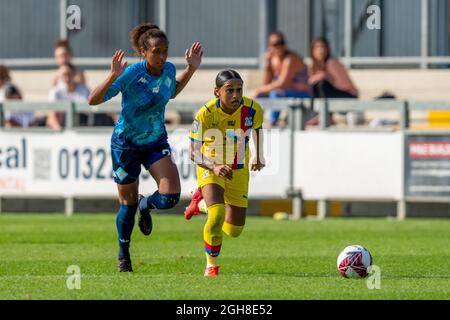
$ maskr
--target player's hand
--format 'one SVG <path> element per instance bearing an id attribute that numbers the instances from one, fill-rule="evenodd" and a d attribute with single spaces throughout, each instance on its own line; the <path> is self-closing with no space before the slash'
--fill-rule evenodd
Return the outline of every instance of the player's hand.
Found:
<path id="1" fill-rule="evenodd" d="M 315 74 L 310 76 L 308 80 L 308 82 L 311 86 L 312 85 L 318 82 L 323 80 L 327 80 L 327 73 L 324 71 L 319 71 Z"/>
<path id="2" fill-rule="evenodd" d="M 121 50 L 117 50 L 113 56 L 112 58 L 111 67 L 111 74 L 116 77 L 119 77 L 123 72 L 126 68 L 128 63 L 126 62 L 122 64 L 122 59 L 124 58 L 125 52 Z"/>
<path id="3" fill-rule="evenodd" d="M 232 179 L 232 175 L 233 173 L 232 168 L 227 165 L 225 165 L 215 164 L 213 170 L 214 174 L 217 176 L 230 180 Z"/>
<path id="4" fill-rule="evenodd" d="M 254 161 L 251 165 L 251 171 L 258 171 L 262 170 L 265 166 L 265 165 L 264 161 Z"/>
<path id="5" fill-rule="evenodd" d="M 200 66 L 203 53 L 202 46 L 200 42 L 194 42 L 189 49 L 186 50 L 185 54 L 185 58 L 189 66 L 195 70 Z"/>

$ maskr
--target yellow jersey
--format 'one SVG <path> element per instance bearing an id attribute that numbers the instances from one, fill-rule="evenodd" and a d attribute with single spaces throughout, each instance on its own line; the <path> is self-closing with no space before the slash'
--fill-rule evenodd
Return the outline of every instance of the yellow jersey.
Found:
<path id="1" fill-rule="evenodd" d="M 248 143 L 252 129 L 261 129 L 263 121 L 263 110 L 259 103 L 247 97 L 243 97 L 239 108 L 232 114 L 228 114 L 223 111 L 220 106 L 220 99 L 216 98 L 208 102 L 197 112 L 189 134 L 192 141 L 202 144 L 201 149 L 202 154 L 219 164 L 228 164 L 234 169 L 248 168 L 249 156 L 249 152 Z"/>

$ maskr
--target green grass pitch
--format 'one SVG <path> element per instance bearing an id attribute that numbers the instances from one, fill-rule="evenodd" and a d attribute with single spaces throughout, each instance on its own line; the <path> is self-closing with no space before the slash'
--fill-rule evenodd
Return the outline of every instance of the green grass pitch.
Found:
<path id="1" fill-rule="evenodd" d="M 152 235 L 146 237 L 141 234 L 136 223 L 132 239 L 132 259 L 135 272 L 131 274 L 118 274 L 116 267 L 117 244 L 114 214 L 77 214 L 73 216 L 32 214 L 0 214 L 0 299 L 184 299 L 255 299 L 295 300 L 312 299 L 450 299 L 450 219 L 408 219 L 402 222 L 380 218 L 330 218 L 323 221 L 300 220 L 296 221 L 275 221 L 271 218 L 249 217 L 242 236 L 234 239 L 225 236 L 220 258 L 221 272 L 219 278 L 203 278 L 205 262 L 202 241 L 203 217 L 196 217 L 186 222 L 182 216 L 154 214 L 154 229 Z M 336 258 L 340 251 L 349 244 L 362 244 L 371 251 L 375 264 L 381 268 L 381 289 L 368 289 L 366 280 L 343 279 L 336 270 Z M 71 265 L 79 265 L 81 272 L 81 289 L 69 290 L 66 284 L 69 275 L 66 269 Z"/>

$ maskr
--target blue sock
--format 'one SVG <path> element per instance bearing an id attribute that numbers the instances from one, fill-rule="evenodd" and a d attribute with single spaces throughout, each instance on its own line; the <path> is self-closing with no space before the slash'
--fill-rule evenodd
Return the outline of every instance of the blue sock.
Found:
<path id="1" fill-rule="evenodd" d="M 157 191 L 155 191 L 152 195 L 145 198 L 140 201 L 139 206 L 139 208 L 142 212 L 142 210 L 153 209 L 169 209 L 173 207 L 179 202 L 180 194 L 181 193 L 171 194 L 161 194 Z"/>
<path id="2" fill-rule="evenodd" d="M 119 245 L 119 258 L 131 259 L 130 258 L 129 248 L 130 244 L 131 236 L 135 221 L 135 214 L 137 209 L 137 205 L 130 206 L 121 204 L 118 212 L 116 218 L 116 224 L 118 233 Z"/>

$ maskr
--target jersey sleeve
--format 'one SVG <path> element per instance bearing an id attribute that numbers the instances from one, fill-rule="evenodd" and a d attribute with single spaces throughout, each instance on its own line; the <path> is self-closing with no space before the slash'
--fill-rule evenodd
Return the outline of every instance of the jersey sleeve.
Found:
<path id="1" fill-rule="evenodd" d="M 123 92 L 124 91 L 131 80 L 133 73 L 134 69 L 132 65 L 127 67 L 125 71 L 113 82 L 105 93 L 103 101 L 105 102 L 116 96 L 119 92 Z"/>
<path id="2" fill-rule="evenodd" d="M 253 128 L 257 130 L 257 129 L 261 129 L 263 124 L 263 110 L 260 104 L 255 101 L 253 106 L 255 110 L 254 121 Z"/>
<path id="3" fill-rule="evenodd" d="M 169 77 L 171 81 L 171 86 L 170 90 L 171 92 L 171 96 L 172 98 L 175 94 L 176 90 L 176 70 L 175 66 L 171 63 L 170 62 L 166 62 L 168 65 L 168 69 Z"/>
<path id="4" fill-rule="evenodd" d="M 203 143 L 204 141 L 204 135 L 205 131 L 209 128 L 208 121 L 207 112 L 208 112 L 205 106 L 203 106 L 197 113 L 192 124 L 189 134 L 190 140 L 195 142 L 198 143 Z"/>

